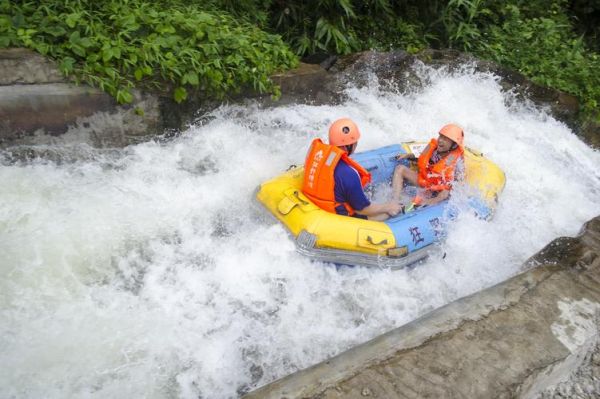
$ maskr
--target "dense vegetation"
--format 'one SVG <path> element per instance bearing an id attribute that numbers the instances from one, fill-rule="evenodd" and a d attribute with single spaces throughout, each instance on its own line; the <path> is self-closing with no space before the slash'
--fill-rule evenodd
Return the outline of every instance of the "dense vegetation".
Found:
<path id="1" fill-rule="evenodd" d="M 205 95 L 218 97 L 247 85 L 261 92 L 274 90 L 269 77 L 276 69 L 293 67 L 298 60 L 278 36 L 269 34 L 252 24 L 240 21 L 227 13 L 205 10 L 193 5 L 184 5 L 185 1 L 109 0 L 49 0 L 45 2 L 0 0 L 0 47 L 25 46 L 56 59 L 63 73 L 75 77 L 100 88 L 115 96 L 120 103 L 132 101 L 131 89 L 135 86 L 154 86 L 163 90 L 166 82 L 176 101 L 186 100 L 189 90 L 201 90 Z"/>
<path id="2" fill-rule="evenodd" d="M 580 99 L 586 112 L 599 118 L 600 92 L 600 0 L 309 0 L 301 1 L 267 0 L 47 0 L 42 4 L 31 1 L 0 0 L 0 46 L 26 46 L 57 59 L 63 71 L 104 89 L 123 102 L 131 101 L 130 89 L 136 85 L 164 87 L 168 81 L 177 101 L 184 100 L 189 90 L 200 90 L 209 95 L 219 97 L 248 85 L 261 92 L 275 91 L 268 76 L 277 70 L 292 67 L 300 56 L 321 52 L 343 54 L 368 49 L 387 50 L 400 47 L 414 53 L 426 47 L 460 49 L 518 70 L 536 82 L 574 94 Z"/>

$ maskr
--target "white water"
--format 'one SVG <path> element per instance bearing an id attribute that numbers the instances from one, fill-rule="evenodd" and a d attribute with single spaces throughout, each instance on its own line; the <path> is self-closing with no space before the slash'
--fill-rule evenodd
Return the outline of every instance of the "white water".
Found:
<path id="1" fill-rule="evenodd" d="M 585 146 L 567 127 L 538 110 L 508 99 L 492 76 L 464 72 L 455 76 L 430 71 L 431 84 L 419 93 L 405 96 L 371 90 L 348 89 L 352 99 L 341 106 L 293 106 L 264 110 L 247 106 L 218 109 L 212 122 L 188 130 L 181 138 L 165 144 L 147 143 L 112 153 L 88 149 L 81 162 L 60 164 L 44 161 L 0 165 L 0 397 L 55 398 L 112 398 L 135 397 L 228 398 L 325 359 L 451 301 L 504 280 L 522 271 L 522 262 L 558 235 L 576 235 L 582 223 L 600 213 L 600 154 Z M 280 224 L 259 218 L 251 196 L 259 183 L 302 161 L 307 147 L 316 133 L 324 137 L 329 122 L 341 116 L 351 116 L 364 132 L 359 151 L 411 139 L 428 140 L 444 123 L 457 122 L 465 128 L 467 145 L 482 151 L 506 172 L 507 184 L 494 219 L 487 223 L 465 214 L 455 221 L 443 246 L 447 258 L 434 258 L 413 269 L 396 272 L 359 268 L 341 268 L 310 262 L 294 252 L 293 244 Z"/>

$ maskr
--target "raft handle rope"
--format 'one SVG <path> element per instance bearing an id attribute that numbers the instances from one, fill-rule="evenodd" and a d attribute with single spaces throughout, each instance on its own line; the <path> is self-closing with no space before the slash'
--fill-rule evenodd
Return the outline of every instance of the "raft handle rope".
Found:
<path id="1" fill-rule="evenodd" d="M 384 245 L 388 244 L 388 240 L 386 239 L 384 239 L 378 243 L 375 243 L 372 237 L 371 236 L 367 236 L 367 242 L 373 245 Z"/>
<path id="2" fill-rule="evenodd" d="M 301 205 L 309 205 L 309 202 L 308 202 L 304 200 L 299 196 L 299 192 L 298 191 L 294 191 L 293 193 L 296 198 L 303 204 Z"/>

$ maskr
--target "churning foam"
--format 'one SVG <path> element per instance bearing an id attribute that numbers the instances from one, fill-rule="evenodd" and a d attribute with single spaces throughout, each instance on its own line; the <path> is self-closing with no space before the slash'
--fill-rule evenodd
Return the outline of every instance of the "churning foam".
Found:
<path id="1" fill-rule="evenodd" d="M 521 271 L 523 261 L 558 235 L 575 235 L 583 222 L 600 213 L 600 154 L 585 146 L 566 126 L 527 104 L 515 102 L 500 87 L 494 75 L 424 71 L 432 83 L 420 91 L 404 95 L 371 89 L 347 89 L 350 99 L 341 106 L 291 106 L 268 109 L 250 105 L 219 108 L 210 123 L 190 128 L 178 139 L 165 143 L 151 142 L 112 152 L 87 149 L 86 156 L 75 162 L 4 163 L 0 170 L 0 363 L 0 397 L 143 397 L 228 398 L 313 364 L 411 320 L 439 306 L 499 282 Z M 361 268 L 341 268 L 311 262 L 295 253 L 293 243 L 281 225 L 261 215 L 252 199 L 257 184 L 284 171 L 290 164 L 301 164 L 312 137 L 324 137 L 329 123 L 341 116 L 352 117 L 363 131 L 359 151 L 412 139 L 427 140 L 445 123 L 456 122 L 465 128 L 467 145 L 483 152 L 506 172 L 507 184 L 493 221 L 485 222 L 463 213 L 454 223 L 438 255 L 415 268 L 395 272 Z"/>

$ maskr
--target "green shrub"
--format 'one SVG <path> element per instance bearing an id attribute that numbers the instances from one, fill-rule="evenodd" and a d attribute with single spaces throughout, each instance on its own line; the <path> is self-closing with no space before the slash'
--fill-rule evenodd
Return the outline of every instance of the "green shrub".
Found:
<path id="1" fill-rule="evenodd" d="M 361 49 L 374 49 L 384 51 L 388 51 L 391 49 L 404 49 L 410 53 L 415 53 L 429 47 L 427 40 L 432 40 L 432 36 L 424 33 L 424 28 L 420 25 L 409 23 L 401 18 L 392 18 L 382 23 L 367 17 L 360 17 L 361 21 L 357 30 L 357 34 L 362 44 Z"/>
<path id="2" fill-rule="evenodd" d="M 570 0 L 567 6 L 570 14 L 572 14 L 577 32 L 583 36 L 588 46 L 596 52 L 600 52 L 600 0 Z"/>
<path id="3" fill-rule="evenodd" d="M 63 72 L 104 89 L 123 102 L 131 101 L 131 89 L 135 86 L 165 89 L 165 81 L 177 101 L 182 101 L 190 90 L 200 90 L 210 96 L 220 97 L 248 86 L 262 92 L 278 92 L 268 78 L 274 71 L 294 66 L 300 56 L 322 51 L 340 54 L 369 49 L 387 50 L 400 47 L 414 53 L 426 47 L 455 48 L 518 70 L 536 82 L 577 95 L 587 113 L 597 112 L 600 101 L 600 56 L 585 44 L 598 36 L 598 27 L 582 28 L 577 18 L 597 22 L 598 0 L 484 0 L 308 0 L 300 2 L 265 0 L 49 0 L 44 2 L 0 0 L 0 47 L 25 46 L 57 59 Z M 575 29 L 588 33 L 587 39 L 582 39 Z"/>
<path id="4" fill-rule="evenodd" d="M 278 36 L 269 34 L 250 24 L 236 19 L 225 13 L 203 11 L 194 6 L 186 6 L 177 1 L 152 2 L 143 0 L 108 0 L 104 1 L 82 0 L 50 0 L 41 5 L 37 2 L 0 0 L 0 46 L 26 46 L 57 60 L 63 73 L 105 90 L 122 103 L 132 102 L 132 87 L 165 88 L 165 81 L 176 102 L 185 100 L 190 90 L 199 90 L 206 95 L 221 98 L 227 93 L 239 91 L 242 87 L 249 86 L 260 92 L 277 92 L 269 77 L 274 71 L 295 66 L 297 59 Z"/>
<path id="5" fill-rule="evenodd" d="M 446 39 L 450 48 L 457 48 L 462 50 L 469 51 L 481 42 L 482 38 L 480 26 L 486 17 L 490 17 L 493 13 L 490 9 L 485 7 L 485 0 L 450 0 L 447 5 L 442 14 L 441 22 L 443 23 Z"/>
<path id="6" fill-rule="evenodd" d="M 389 50 L 391 48 L 405 48 L 414 52 L 426 47 L 426 40 L 431 36 L 423 34 L 423 24 L 418 21 L 412 23 L 399 15 L 408 5 L 386 0 L 309 0 L 301 2 L 274 2 L 270 9 L 271 29 L 280 34 L 298 55 L 304 55 L 322 51 L 338 54 L 346 54 L 356 51 L 371 49 Z"/>
<path id="7" fill-rule="evenodd" d="M 273 29 L 282 35 L 283 39 L 287 41 L 295 52 L 300 55 L 310 54 L 320 51 L 326 51 L 338 54 L 346 54 L 360 49 L 351 22 L 355 16 L 353 7 L 350 0 L 308 0 L 303 2 L 276 2 L 271 9 L 271 21 Z"/>
<path id="8" fill-rule="evenodd" d="M 517 0 L 508 3 L 476 0 L 450 0 L 448 7 L 457 14 L 453 17 L 454 24 L 448 32 L 451 42 L 464 50 L 470 51 L 479 57 L 492 60 L 502 65 L 519 71 L 536 83 L 558 89 L 577 96 L 581 102 L 585 113 L 593 114 L 597 112 L 600 101 L 600 56 L 586 47 L 582 38 L 574 33 L 573 26 L 564 9 L 565 2 L 560 0 L 549 3 L 545 1 L 533 1 L 521 3 Z M 461 30 L 461 24 L 468 27 Z"/>

